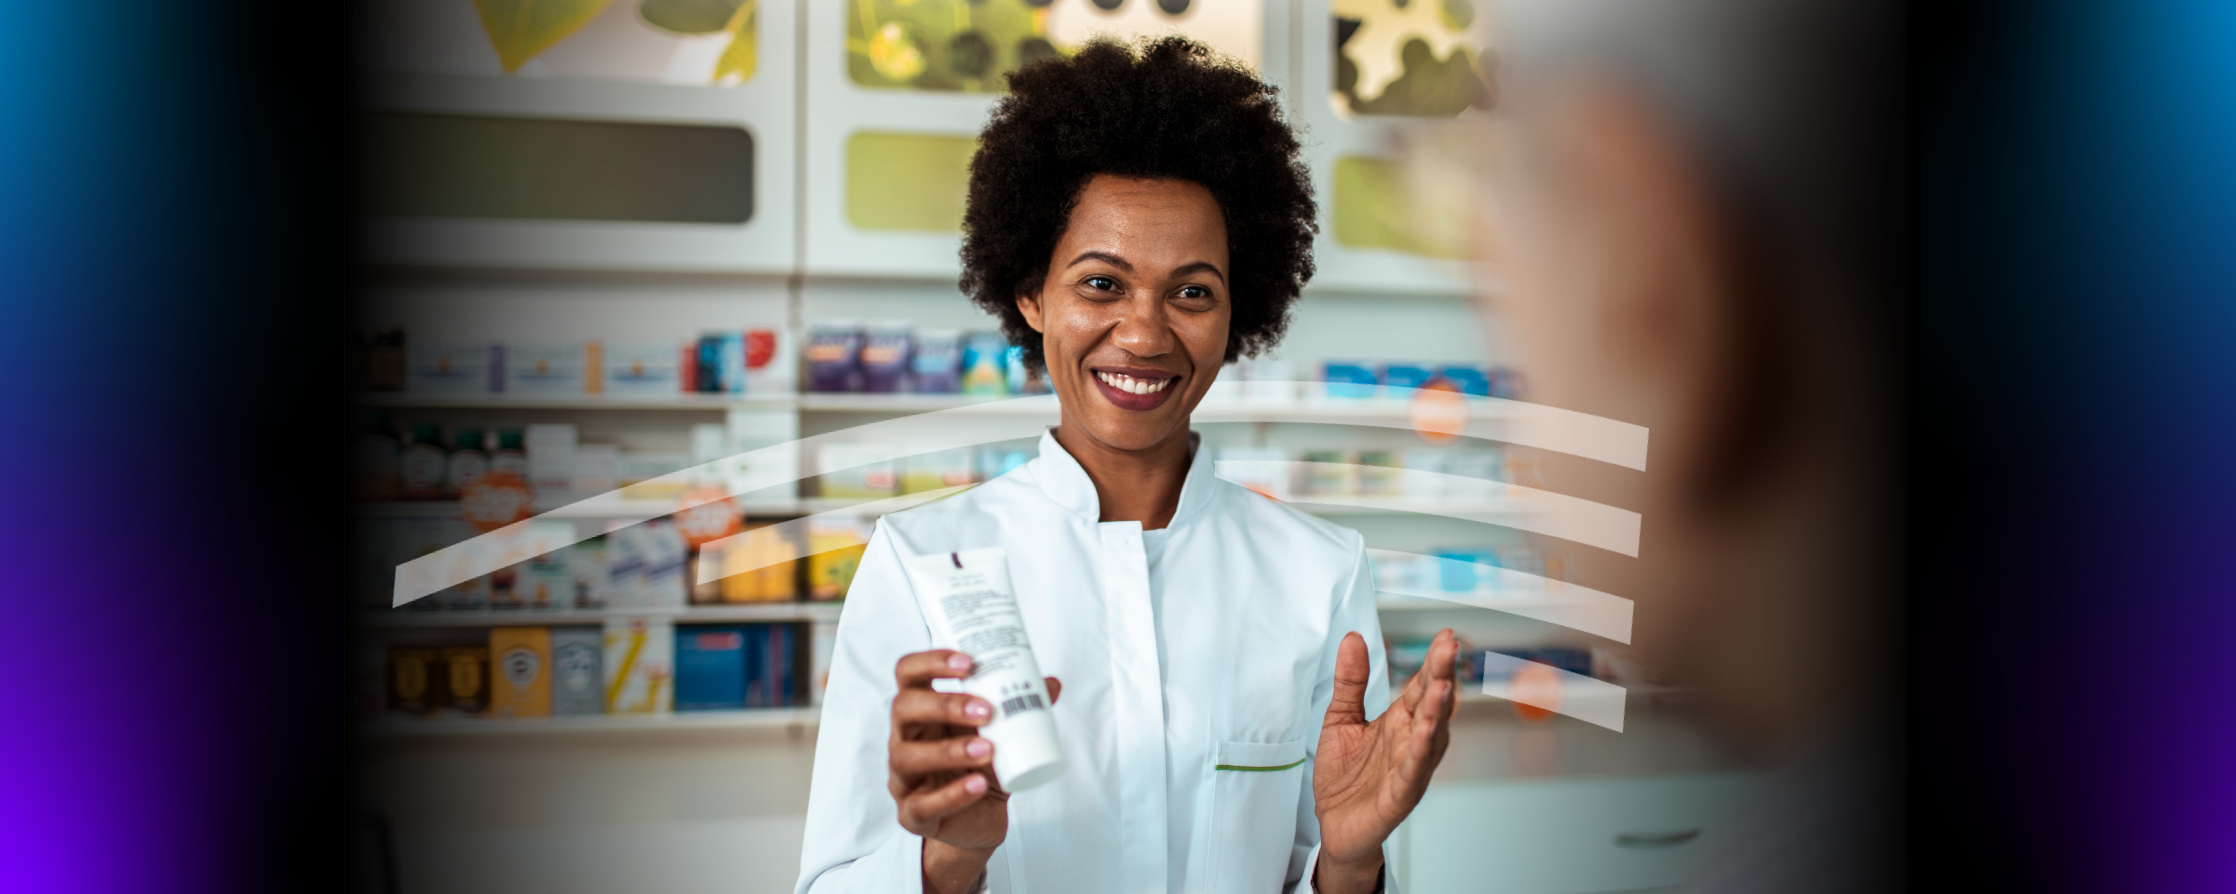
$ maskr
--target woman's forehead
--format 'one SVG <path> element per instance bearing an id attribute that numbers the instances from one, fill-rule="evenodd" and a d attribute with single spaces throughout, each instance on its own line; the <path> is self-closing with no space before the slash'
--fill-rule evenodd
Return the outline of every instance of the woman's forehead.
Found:
<path id="1" fill-rule="evenodd" d="M 1068 264 L 1083 251 L 1113 254 L 1130 263 L 1148 263 L 1172 266 L 1209 260 L 1224 268 L 1227 237 L 1222 213 L 1210 192 L 1199 184 L 1182 180 L 1155 180 L 1098 175 L 1083 188 L 1058 247 L 1058 264 Z"/>

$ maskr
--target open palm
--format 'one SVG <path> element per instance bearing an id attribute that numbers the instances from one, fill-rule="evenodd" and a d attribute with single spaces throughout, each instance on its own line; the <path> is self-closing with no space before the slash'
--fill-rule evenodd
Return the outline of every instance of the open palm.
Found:
<path id="1" fill-rule="evenodd" d="M 1370 672 L 1368 650 L 1358 633 L 1349 634 L 1339 646 L 1332 698 L 1325 718 L 1314 764 L 1313 789 L 1322 836 L 1322 860 L 1354 865 L 1378 865 L 1380 846 L 1418 803 L 1449 742 L 1449 723 L 1456 693 L 1454 668 L 1457 646 L 1452 631 L 1446 628 L 1433 641 L 1422 671 L 1416 674 L 1383 714 L 1369 723 L 1365 715 L 1364 695 Z"/>

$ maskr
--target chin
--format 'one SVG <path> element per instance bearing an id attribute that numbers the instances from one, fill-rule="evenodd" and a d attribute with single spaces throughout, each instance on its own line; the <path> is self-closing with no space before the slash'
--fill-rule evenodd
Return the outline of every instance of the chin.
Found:
<path id="1" fill-rule="evenodd" d="M 1107 406 L 1093 408 L 1076 419 L 1094 440 L 1113 448 L 1126 451 L 1144 451 L 1162 444 L 1177 431 L 1185 431 L 1186 415 L 1168 417 L 1163 413 L 1155 414 L 1155 419 L 1129 418 L 1150 415 L 1135 413 Z"/>

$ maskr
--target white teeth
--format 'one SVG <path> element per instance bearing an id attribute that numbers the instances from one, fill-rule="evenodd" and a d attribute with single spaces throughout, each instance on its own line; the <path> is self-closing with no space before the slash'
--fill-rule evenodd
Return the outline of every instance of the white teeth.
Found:
<path id="1" fill-rule="evenodd" d="M 1096 374 L 1100 380 L 1120 390 L 1136 394 L 1156 393 L 1170 385 L 1177 378 L 1164 378 L 1152 381 L 1138 379 L 1120 374 L 1097 371 Z"/>

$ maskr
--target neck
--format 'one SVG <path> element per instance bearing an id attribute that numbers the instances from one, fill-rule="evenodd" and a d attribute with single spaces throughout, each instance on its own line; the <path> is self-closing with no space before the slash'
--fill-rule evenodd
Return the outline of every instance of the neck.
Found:
<path id="1" fill-rule="evenodd" d="M 1100 510 L 1100 521 L 1138 521 L 1146 531 L 1164 528 L 1174 516 L 1190 464 L 1189 430 L 1185 422 L 1168 438 L 1140 451 L 1117 448 L 1088 435 L 1084 427 L 1065 421 L 1052 433 L 1056 440 L 1084 469 L 1096 489 Z"/>

